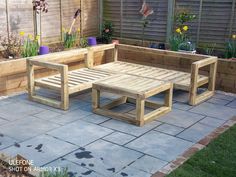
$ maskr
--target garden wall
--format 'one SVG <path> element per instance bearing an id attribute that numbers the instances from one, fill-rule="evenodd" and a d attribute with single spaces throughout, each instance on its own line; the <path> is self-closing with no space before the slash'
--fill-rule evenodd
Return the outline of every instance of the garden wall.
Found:
<path id="1" fill-rule="evenodd" d="M 56 43 L 62 41 L 62 28 L 70 28 L 74 14 L 79 7 L 82 11 L 80 16 L 77 20 L 75 26 L 76 29 L 80 28 L 81 36 L 89 36 L 98 35 L 99 31 L 99 1 L 95 0 L 48 0 L 49 5 L 49 9 L 48 13 L 42 13 L 40 22 L 41 26 L 41 39 L 43 43 Z M 12 32 L 18 33 L 23 30 L 26 34 L 33 34 L 36 32 L 35 25 L 35 18 L 33 14 L 32 4 L 32 0 L 0 0 L 0 23 L 1 21 L 0 30 L 0 35 L 8 35 Z"/>
<path id="2" fill-rule="evenodd" d="M 120 60 L 137 63 L 143 64 L 145 65 L 156 66 L 164 68 L 173 69 L 177 70 L 190 72 L 191 66 L 192 63 L 205 57 L 207 56 L 202 55 L 193 55 L 190 57 L 185 57 L 180 55 L 179 53 L 173 52 L 171 53 L 176 53 L 176 56 L 172 55 L 172 56 L 156 54 L 151 53 L 147 51 L 144 52 L 140 49 L 134 50 L 130 47 L 122 47 L 119 52 L 118 59 Z M 223 59 L 219 59 L 218 64 L 217 76 L 216 81 L 216 89 L 228 92 L 236 93 L 236 61 L 225 60 Z M 208 69 L 206 68 L 205 67 L 203 72 L 204 72 Z M 154 49 L 149 49 L 152 50 L 156 50 Z"/>
<path id="3" fill-rule="evenodd" d="M 26 58 L 22 58 L 24 59 L 11 60 L 2 62 L 0 62 L 0 95 L 6 95 L 15 92 L 21 91 L 25 91 L 26 89 L 27 82 L 26 69 Z M 52 61 L 57 63 L 68 64 L 70 70 L 85 67 L 85 64 L 84 55 L 79 54 L 79 49 L 73 49 L 75 50 L 65 51 L 60 53 L 59 57 L 58 58 L 58 53 L 54 53 L 46 55 L 33 57 L 34 58 L 42 59 L 43 60 Z M 103 52 L 97 52 L 96 51 L 94 59 L 95 58 L 94 64 L 97 65 L 104 63 L 105 63 L 107 57 L 106 52 L 102 51 Z M 51 74 L 55 74 L 55 71 L 49 71 L 49 70 L 37 67 L 35 70 L 36 71 L 35 73 L 36 77 L 40 77 L 47 76 Z"/>

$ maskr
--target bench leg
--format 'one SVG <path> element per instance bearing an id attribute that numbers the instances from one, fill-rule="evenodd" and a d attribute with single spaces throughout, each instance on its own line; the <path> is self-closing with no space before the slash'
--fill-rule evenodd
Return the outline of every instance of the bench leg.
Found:
<path id="1" fill-rule="evenodd" d="M 214 95 L 215 87 L 216 73 L 217 67 L 217 63 L 214 63 L 210 65 L 209 79 L 208 83 L 208 87 L 206 91 L 198 95 L 197 93 L 198 85 L 198 80 L 197 82 L 198 77 L 198 73 L 199 69 L 197 65 L 196 65 L 192 68 L 191 79 L 191 83 L 189 95 L 189 104 L 192 105 L 196 105 L 208 99 Z"/>

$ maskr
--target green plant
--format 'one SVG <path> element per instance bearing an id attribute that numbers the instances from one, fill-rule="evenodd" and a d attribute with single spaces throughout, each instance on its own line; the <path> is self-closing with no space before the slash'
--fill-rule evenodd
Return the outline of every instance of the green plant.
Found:
<path id="1" fill-rule="evenodd" d="M 22 57 L 29 57 L 38 55 L 39 46 L 38 42 L 39 36 L 33 37 L 30 33 L 30 36 L 29 34 L 25 40 L 23 38 L 24 44 L 23 42 L 23 47 L 22 54 L 21 52 Z"/>
<path id="2" fill-rule="evenodd" d="M 227 42 L 226 46 L 226 50 L 225 57 L 228 58 L 236 58 L 236 34 L 232 35 L 232 38 Z"/>
<path id="3" fill-rule="evenodd" d="M 178 47 L 179 49 L 180 50 L 191 51 L 195 50 L 195 46 L 190 42 L 189 42 L 183 41 L 185 42 L 180 43 Z"/>
<path id="4" fill-rule="evenodd" d="M 78 32 L 72 32 L 70 35 L 68 32 L 64 32 L 64 36 L 63 34 L 64 38 L 63 43 L 64 48 L 70 48 L 75 46 L 78 35 Z"/>
<path id="5" fill-rule="evenodd" d="M 205 43 L 202 47 L 204 51 L 207 55 L 213 55 L 214 51 L 215 51 L 216 43 L 211 43 L 209 44 L 208 42 L 206 45 Z"/>
<path id="6" fill-rule="evenodd" d="M 102 34 L 102 41 L 105 43 L 111 43 L 113 34 L 114 31 L 112 22 L 110 21 L 105 21 L 103 25 Z"/>
<path id="7" fill-rule="evenodd" d="M 196 16 L 189 13 L 188 9 L 182 9 L 178 8 L 176 11 L 174 19 L 176 25 L 174 34 L 170 37 L 169 42 L 171 50 L 177 51 L 180 50 L 194 50 L 194 48 L 192 44 L 189 39 L 188 33 L 189 29 L 188 23 L 192 21 L 196 18 Z"/>
<path id="8" fill-rule="evenodd" d="M 179 45 L 185 41 L 182 40 L 184 39 L 179 36 L 180 35 L 175 34 L 173 35 L 169 38 L 170 49 L 173 51 L 178 51 L 179 49 Z"/>
<path id="9" fill-rule="evenodd" d="M 13 33 L 12 33 L 8 36 L 10 37 L 6 37 L 0 36 L 0 43 L 3 48 L 3 52 L 2 53 L 5 58 L 18 58 L 20 56 L 21 50 L 21 39 L 18 37 L 19 36 Z"/>
<path id="10" fill-rule="evenodd" d="M 87 38 L 83 37 L 85 38 L 81 38 L 80 41 L 80 47 L 85 48 L 89 46 L 88 43 L 88 42 Z"/>
<path id="11" fill-rule="evenodd" d="M 40 177 L 70 177 L 70 176 L 68 172 L 67 168 L 63 169 L 62 171 L 58 170 L 57 170 L 53 172 L 49 171 L 41 172 L 39 176 Z"/>

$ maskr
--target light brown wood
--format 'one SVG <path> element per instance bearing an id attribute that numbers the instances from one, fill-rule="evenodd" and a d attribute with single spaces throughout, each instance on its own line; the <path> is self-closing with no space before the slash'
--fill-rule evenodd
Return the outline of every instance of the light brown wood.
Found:
<path id="1" fill-rule="evenodd" d="M 132 75 L 121 74 L 117 74 L 109 78 L 95 82 L 93 85 L 93 104 L 96 104 L 100 98 L 96 93 L 97 91 L 103 92 L 107 92 L 121 95 L 122 97 L 115 100 L 99 108 L 97 105 L 93 106 L 93 112 L 99 114 L 117 119 L 120 119 L 132 123 L 136 125 L 142 126 L 146 123 L 171 111 L 172 104 L 172 100 L 173 84 L 155 80 L 155 79 L 146 78 Z M 119 105 L 123 104 L 128 102 L 136 104 L 136 114 L 133 116 L 127 113 L 117 113 L 112 111 L 111 109 Z M 156 104 L 157 103 L 147 101 L 146 99 L 161 92 L 166 92 L 165 100 L 164 101 L 164 105 Z M 150 107 L 156 109 L 150 113 L 144 115 L 145 110 L 145 106 Z"/>
<path id="2" fill-rule="evenodd" d="M 112 72 L 117 73 L 124 73 L 136 76 L 141 76 L 146 78 L 150 78 L 163 81 L 170 82 L 174 83 L 174 88 L 182 90 L 189 91 L 189 104 L 194 105 L 200 102 L 196 102 L 197 92 L 197 88 L 198 88 L 206 84 L 209 84 L 208 90 L 214 91 L 216 79 L 217 57 L 208 57 L 209 58 L 202 59 L 193 63 L 191 66 L 192 68 L 190 73 L 179 71 L 148 66 L 137 64 L 125 62 L 118 61 L 105 64 L 95 67 L 95 69 Z M 129 49 L 130 48 L 133 50 L 141 50 L 145 52 L 149 52 L 153 53 L 155 52 L 159 52 L 166 55 L 172 55 L 176 53 L 176 52 L 162 51 L 140 47 L 131 47 L 127 45 L 117 45 L 118 49 L 126 47 Z M 210 72 L 209 76 L 199 75 L 199 69 L 206 66 L 210 66 Z M 196 59 L 202 57 L 206 56 L 195 56 L 190 53 L 191 58 L 193 55 Z M 181 57 L 186 54 L 177 53 Z"/>

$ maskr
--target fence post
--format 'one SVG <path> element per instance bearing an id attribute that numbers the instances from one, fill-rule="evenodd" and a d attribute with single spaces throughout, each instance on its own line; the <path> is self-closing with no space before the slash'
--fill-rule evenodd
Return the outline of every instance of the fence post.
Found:
<path id="1" fill-rule="evenodd" d="M 121 3 L 120 6 L 120 36 L 122 39 L 123 33 L 123 0 L 121 0 L 120 3 Z"/>
<path id="2" fill-rule="evenodd" d="M 99 18 L 99 23 L 100 21 L 99 26 L 99 32 L 100 36 L 102 33 L 103 19 L 103 4 L 104 6 L 103 0 L 100 0 L 99 3 L 99 13 L 100 11 Z"/>
<path id="3" fill-rule="evenodd" d="M 201 24 L 202 12 L 203 0 L 200 0 L 199 11 L 198 25 L 197 30 L 197 36 L 196 43 L 198 47 L 200 34 Z"/>
<path id="4" fill-rule="evenodd" d="M 169 40 L 170 35 L 171 37 L 172 31 L 174 20 L 174 16 L 175 4 L 175 0 L 168 0 L 168 10 L 167 23 L 167 27 L 166 38 L 166 42 L 170 41 Z"/>
<path id="5" fill-rule="evenodd" d="M 231 16 L 229 30 L 229 38 L 231 38 L 232 34 L 232 30 L 235 16 L 235 8 L 236 0 L 232 0 L 232 7 Z"/>
<path id="6" fill-rule="evenodd" d="M 10 38 L 10 30 L 9 17 L 9 11 L 8 4 L 8 0 L 5 0 L 6 10 L 6 17 L 7 29 L 7 33 L 8 41 Z"/>

